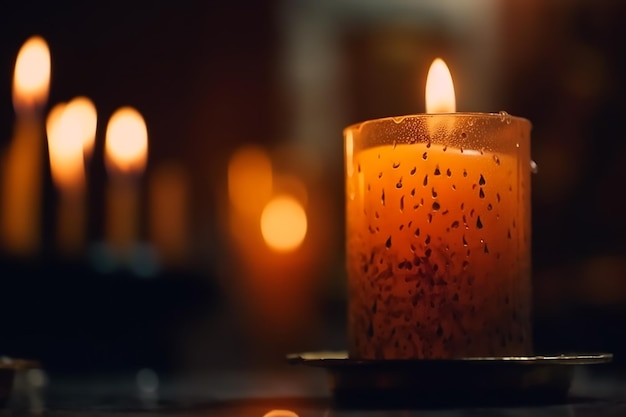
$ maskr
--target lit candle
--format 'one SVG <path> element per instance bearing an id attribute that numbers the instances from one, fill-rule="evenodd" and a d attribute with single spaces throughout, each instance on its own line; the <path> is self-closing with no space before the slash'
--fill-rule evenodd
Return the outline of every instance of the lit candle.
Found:
<path id="1" fill-rule="evenodd" d="M 348 296 L 349 310 L 349 352 L 351 357 L 374 359 L 482 357 L 531 354 L 530 207 L 530 121 L 503 113 L 455 113 L 453 83 L 443 62 L 437 61 L 430 69 L 427 93 L 427 114 L 413 115 L 367 121 L 345 129 Z M 443 99 L 434 97 L 443 90 L 448 90 Z"/>
<path id="2" fill-rule="evenodd" d="M 142 116 L 138 111 L 130 107 L 119 108 L 111 117 L 106 128 L 105 151 L 105 162 L 110 181 L 107 190 L 107 204 L 105 224 L 106 241 L 115 256 L 126 262 L 132 254 L 133 247 L 137 242 L 139 231 L 139 180 L 144 171 L 147 162 L 148 138 L 146 125 Z"/>
<path id="3" fill-rule="evenodd" d="M 28 256 L 34 254 L 39 248 L 40 244 L 44 143 L 45 128 L 43 118 L 43 110 L 48 99 L 51 65 L 48 45 L 42 37 L 35 36 L 28 39 L 19 51 L 16 61 L 13 84 L 13 102 L 16 115 L 13 138 L 2 165 L 2 200 L 0 230 L 3 245 L 8 252 L 20 256 Z"/>
<path id="4" fill-rule="evenodd" d="M 90 153 L 93 145 L 97 120 L 95 109 L 91 101 L 83 97 L 77 97 L 67 104 L 61 103 L 56 105 L 48 115 L 47 124 L 48 146 L 52 178 L 59 192 L 59 203 L 57 213 L 57 225 L 56 236 L 59 249 L 63 254 L 73 256 L 78 255 L 83 246 L 85 221 L 85 206 L 84 195 L 86 179 L 85 172 L 84 155 Z"/>

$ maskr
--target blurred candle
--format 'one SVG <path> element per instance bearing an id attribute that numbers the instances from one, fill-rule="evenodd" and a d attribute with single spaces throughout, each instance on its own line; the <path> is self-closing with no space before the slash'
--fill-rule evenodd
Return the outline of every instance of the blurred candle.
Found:
<path id="1" fill-rule="evenodd" d="M 155 246 L 161 262 L 165 266 L 181 266 L 187 258 L 189 241 L 188 232 L 188 208 L 189 188 L 187 175 L 182 166 L 174 163 L 167 163 L 156 168 L 152 173 L 149 185 L 149 225 L 150 239 Z"/>
<path id="2" fill-rule="evenodd" d="M 131 107 L 121 107 L 111 117 L 106 128 L 105 151 L 105 163 L 109 178 L 106 199 L 105 238 L 115 255 L 123 259 L 128 258 L 138 238 L 139 230 L 139 180 L 144 171 L 147 162 L 148 142 L 147 128 L 143 118 L 137 110 Z"/>
<path id="3" fill-rule="evenodd" d="M 51 171 L 53 181 L 59 192 L 59 203 L 57 211 L 57 243 L 60 251 L 66 255 L 77 255 L 83 246 L 85 221 L 85 187 L 86 183 L 84 157 L 86 152 L 90 152 L 93 145 L 97 120 L 95 108 L 89 100 L 83 97 L 77 97 L 67 104 L 61 103 L 56 105 L 49 114 L 47 122 L 48 145 Z"/>
<path id="4" fill-rule="evenodd" d="M 43 111 L 48 99 L 51 67 L 49 49 L 45 40 L 38 36 L 33 36 L 26 41 L 20 50 L 16 60 L 13 84 L 13 103 L 16 114 L 13 137 L 2 165 L 2 200 L 0 229 L 3 245 L 8 252 L 20 256 L 26 256 L 34 254 L 40 246 L 44 146 L 44 135 L 45 131 Z"/>

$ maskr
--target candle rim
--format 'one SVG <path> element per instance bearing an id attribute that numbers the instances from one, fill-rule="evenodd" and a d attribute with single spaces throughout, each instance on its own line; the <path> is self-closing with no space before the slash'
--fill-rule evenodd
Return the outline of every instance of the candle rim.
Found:
<path id="1" fill-rule="evenodd" d="M 459 112 L 437 113 L 419 113 L 407 114 L 399 116 L 389 116 L 365 120 L 348 125 L 344 129 L 344 133 L 349 130 L 353 131 L 362 129 L 366 125 L 388 121 L 392 121 L 398 124 L 407 119 L 439 117 L 458 117 L 462 118 L 467 117 L 479 117 L 485 119 L 499 119 L 503 117 L 507 117 L 513 121 L 527 123 L 532 127 L 532 123 L 528 118 L 512 115 L 504 111 L 498 112 Z"/>

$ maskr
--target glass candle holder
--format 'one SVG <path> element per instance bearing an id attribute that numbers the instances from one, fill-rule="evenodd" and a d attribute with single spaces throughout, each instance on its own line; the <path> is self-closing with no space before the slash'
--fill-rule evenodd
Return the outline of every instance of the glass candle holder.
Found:
<path id="1" fill-rule="evenodd" d="M 346 187 L 346 238 L 348 285 L 348 355 L 355 359 L 422 359 L 528 355 L 532 353 L 531 320 L 531 288 L 530 121 L 502 113 L 483 113 L 422 114 L 366 121 L 344 128 Z"/>

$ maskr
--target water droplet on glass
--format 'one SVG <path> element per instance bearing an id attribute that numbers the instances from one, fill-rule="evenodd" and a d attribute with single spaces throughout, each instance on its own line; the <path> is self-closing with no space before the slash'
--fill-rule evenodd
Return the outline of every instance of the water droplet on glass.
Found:
<path id="1" fill-rule="evenodd" d="M 538 167 L 537 163 L 533 160 L 531 160 L 530 163 L 530 167 L 531 173 L 536 174 L 538 173 Z"/>

